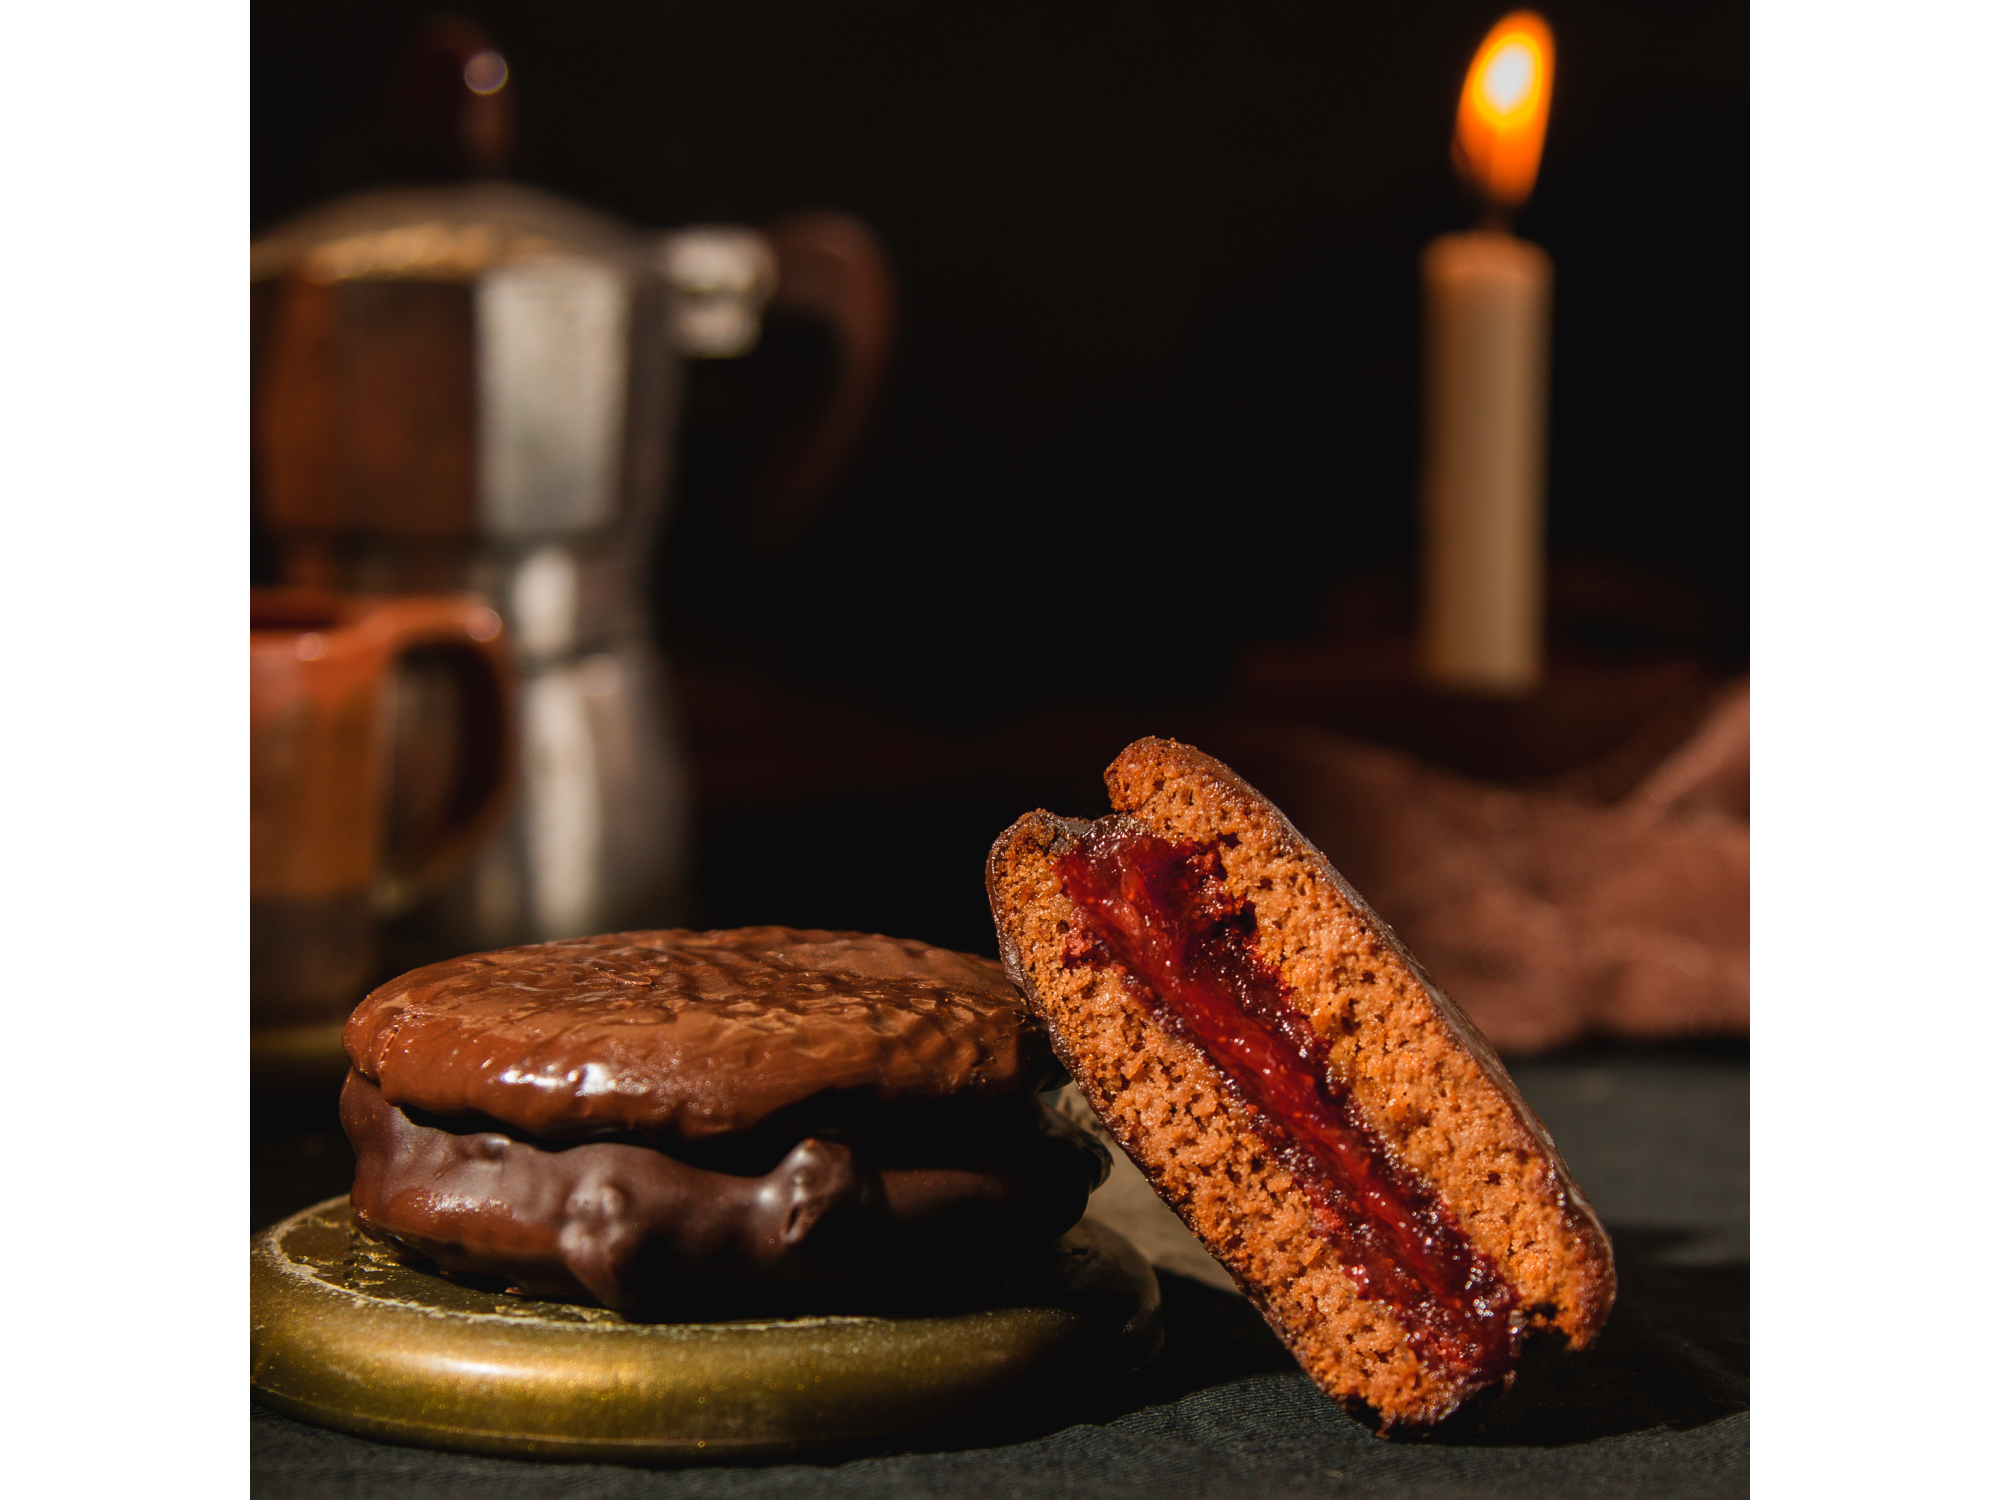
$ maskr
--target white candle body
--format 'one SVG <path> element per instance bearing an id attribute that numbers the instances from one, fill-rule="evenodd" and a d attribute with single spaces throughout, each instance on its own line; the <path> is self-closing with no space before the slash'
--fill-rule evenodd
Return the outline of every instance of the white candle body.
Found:
<path id="1" fill-rule="evenodd" d="M 1531 692 L 1541 680 L 1543 655 L 1545 449 L 1552 264 L 1544 250 L 1503 233 L 1479 232 L 1439 237 L 1426 250 L 1422 264 L 1427 334 L 1427 440 L 1422 492 L 1424 539 L 1419 664 L 1425 677 L 1438 685 L 1476 692 L 1517 695 Z"/>

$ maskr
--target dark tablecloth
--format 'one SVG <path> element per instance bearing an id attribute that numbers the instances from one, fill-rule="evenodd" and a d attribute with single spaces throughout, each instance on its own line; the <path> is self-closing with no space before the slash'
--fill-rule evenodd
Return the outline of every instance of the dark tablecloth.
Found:
<path id="1" fill-rule="evenodd" d="M 1168 1344 L 1160 1360 L 1111 1404 L 1054 1430 L 992 1431 L 955 1450 L 877 1454 L 833 1463 L 648 1470 L 479 1458 L 385 1445 L 313 1428 L 251 1404 L 252 1475 L 255 1493 L 274 1497 L 466 1495 L 502 1500 L 609 1500 L 613 1497 L 1083 1496 L 1184 1497 L 1592 1495 L 1701 1496 L 1748 1493 L 1749 1067 L 1744 1049 L 1595 1050 L 1515 1066 L 1514 1075 L 1558 1142 L 1614 1237 L 1620 1298 L 1600 1340 L 1588 1353 L 1532 1356 L 1514 1390 L 1420 1438 L 1383 1440 L 1318 1394 L 1242 1300 L 1179 1274 L 1161 1273 Z M 254 1214 L 269 1218 L 315 1200 L 343 1168 L 337 1143 L 264 1140 L 253 1163 Z"/>

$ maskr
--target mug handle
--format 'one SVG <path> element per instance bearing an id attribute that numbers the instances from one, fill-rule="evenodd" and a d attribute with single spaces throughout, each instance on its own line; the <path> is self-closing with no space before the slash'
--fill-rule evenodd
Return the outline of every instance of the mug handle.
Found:
<path id="1" fill-rule="evenodd" d="M 823 325 L 833 341 L 836 365 L 833 386 L 816 420 L 752 498 L 751 536 L 764 548 L 777 548 L 795 539 L 822 503 L 854 453 L 873 416 L 887 368 L 896 325 L 895 282 L 887 255 L 874 231 L 862 219 L 839 212 L 813 211 L 788 214 L 765 228 L 778 265 L 772 307 Z"/>
<path id="2" fill-rule="evenodd" d="M 517 724 L 511 664 L 500 618 L 490 606 L 471 596 L 410 596 L 372 600 L 354 626 L 380 651 L 382 686 L 399 661 L 415 651 L 436 647 L 449 653 L 459 671 L 463 719 L 457 739 L 459 751 L 441 818 L 396 849 L 386 849 L 375 895 L 378 910 L 401 911 L 451 877 L 497 825 L 512 795 L 517 751 Z"/>

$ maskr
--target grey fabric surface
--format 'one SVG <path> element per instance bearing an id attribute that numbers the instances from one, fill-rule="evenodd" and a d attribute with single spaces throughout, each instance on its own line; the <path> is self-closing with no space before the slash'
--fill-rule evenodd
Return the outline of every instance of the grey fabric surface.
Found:
<path id="1" fill-rule="evenodd" d="M 252 1474 L 256 1494 L 288 1497 L 469 1495 L 497 1500 L 763 1496 L 1205 1496 L 1740 1495 L 1748 1492 L 1748 1056 L 1735 1050 L 1599 1051 L 1520 1065 L 1512 1070 L 1612 1231 L 1621 1279 L 1619 1302 L 1598 1344 L 1584 1355 L 1532 1354 L 1514 1390 L 1418 1439 L 1381 1440 L 1314 1390 L 1242 1299 L 1178 1274 L 1161 1275 L 1168 1342 L 1160 1361 L 1123 1394 L 1056 1424 L 982 1434 L 951 1450 L 881 1454 L 835 1463 L 649 1470 L 489 1459 L 395 1447 L 315 1429 L 252 1405 Z M 266 1145 L 261 1202 L 283 1206 L 282 1148 Z"/>

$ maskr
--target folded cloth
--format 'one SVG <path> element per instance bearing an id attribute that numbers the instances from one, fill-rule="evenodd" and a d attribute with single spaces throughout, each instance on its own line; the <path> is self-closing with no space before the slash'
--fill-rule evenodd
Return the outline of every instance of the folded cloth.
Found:
<path id="1" fill-rule="evenodd" d="M 1608 806 L 1558 791 L 1519 791 L 1483 785 L 1394 753 L 1305 728 L 1247 726 L 1215 750 L 1276 802 L 1397 931 L 1433 976 L 1502 1051 L 1527 1054 L 1591 1037 L 1654 1039 L 1748 1034 L 1749 1017 L 1749 696 L 1747 679 L 1720 690 L 1700 728 L 1628 794 Z"/>

